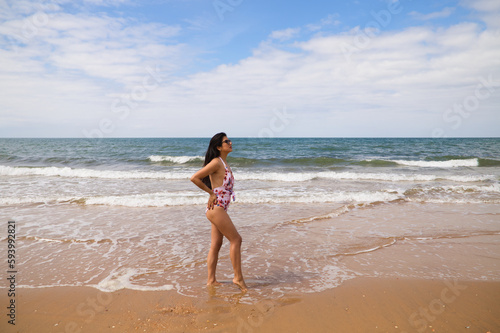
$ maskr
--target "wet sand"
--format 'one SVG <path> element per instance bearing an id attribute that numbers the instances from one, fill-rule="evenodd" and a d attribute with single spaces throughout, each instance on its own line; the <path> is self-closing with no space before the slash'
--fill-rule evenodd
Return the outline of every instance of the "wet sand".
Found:
<path id="1" fill-rule="evenodd" d="M 274 212 L 281 213 L 279 218 L 266 219 L 262 216 L 253 224 L 244 220 L 244 206 L 235 209 L 234 218 L 241 223 L 241 232 L 244 236 L 244 272 L 250 290 L 245 296 L 231 282 L 232 274 L 227 242 L 221 251 L 218 277 L 224 285 L 213 288 L 205 288 L 208 225 L 182 229 L 184 233 L 162 228 L 147 228 L 162 213 L 187 210 L 179 208 L 152 210 L 145 216 L 145 209 L 132 210 L 101 208 L 84 209 L 88 214 L 106 209 L 110 215 L 101 214 L 103 236 L 91 238 L 95 225 L 88 223 L 73 236 L 44 234 L 61 231 L 53 225 L 39 231 L 30 231 L 23 222 L 25 239 L 19 239 L 19 256 L 22 260 L 16 282 L 16 326 L 9 325 L 7 316 L 9 300 L 6 289 L 0 295 L 1 320 L 0 332 L 238 332 L 308 332 L 476 332 L 500 332 L 500 232 L 498 228 L 498 207 L 494 205 L 385 204 L 362 206 L 332 217 L 328 210 L 318 205 L 308 209 L 312 218 L 290 220 L 290 216 L 308 216 L 304 213 L 278 205 Z M 109 234 L 117 224 L 105 222 L 126 215 L 137 221 L 121 220 L 121 231 L 114 240 Z M 75 223 L 66 216 L 75 209 L 71 207 L 66 209 L 58 208 L 61 214 L 58 221 Z M 83 284 L 82 282 L 109 290 L 105 293 L 93 287 L 59 286 L 67 282 Z M 191 239 L 183 248 L 175 246 L 184 239 Z M 40 242 L 29 235 L 36 235 L 48 239 Z M 117 272 L 117 259 L 125 260 Z M 186 220 L 195 214 L 187 211 Z M 95 275 L 92 280 L 82 275 Z M 160 291 L 159 286 L 172 286 Z M 134 219 L 142 213 L 143 220 Z M 182 264 L 168 265 L 169 261 Z"/>
<path id="2" fill-rule="evenodd" d="M 500 328 L 500 282 L 441 280 L 381 278 L 360 277 L 344 282 L 341 286 L 318 293 L 304 294 L 291 293 L 277 299 L 262 299 L 252 304 L 240 304 L 241 293 L 228 282 L 217 288 L 207 288 L 205 293 L 197 297 L 185 297 L 174 291 L 142 291 L 123 289 L 108 294 L 90 287 L 60 287 L 33 289 L 27 288 L 17 290 L 16 301 L 16 326 L 9 325 L 4 314 L 0 327 L 0 332 L 234 332 L 484 332 L 498 332 Z M 3 310 L 9 301 L 5 292 L 0 297 Z"/>

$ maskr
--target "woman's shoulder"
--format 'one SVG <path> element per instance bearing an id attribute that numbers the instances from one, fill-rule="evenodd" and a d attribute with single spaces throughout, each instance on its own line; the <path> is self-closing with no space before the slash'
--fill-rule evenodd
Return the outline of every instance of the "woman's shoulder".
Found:
<path id="1" fill-rule="evenodd" d="M 221 159 L 218 157 L 216 157 L 212 159 L 207 165 L 210 165 L 212 167 L 221 166 L 222 164 Z"/>
<path id="2" fill-rule="evenodd" d="M 215 157 L 208 163 L 221 163 L 221 158 L 219 157 Z"/>

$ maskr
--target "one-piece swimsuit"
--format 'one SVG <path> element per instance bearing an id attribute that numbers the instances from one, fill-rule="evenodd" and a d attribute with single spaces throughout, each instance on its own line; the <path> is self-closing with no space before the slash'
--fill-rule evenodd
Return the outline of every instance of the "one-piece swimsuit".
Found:
<path id="1" fill-rule="evenodd" d="M 222 185 L 213 189 L 213 191 L 217 197 L 217 201 L 216 206 L 223 207 L 226 212 L 230 203 L 231 199 L 235 200 L 235 195 L 233 189 L 234 181 L 234 177 L 232 173 L 221 158 L 219 157 L 223 164 L 225 168 L 225 174 Z M 206 210 L 208 212 L 208 206 Z"/>

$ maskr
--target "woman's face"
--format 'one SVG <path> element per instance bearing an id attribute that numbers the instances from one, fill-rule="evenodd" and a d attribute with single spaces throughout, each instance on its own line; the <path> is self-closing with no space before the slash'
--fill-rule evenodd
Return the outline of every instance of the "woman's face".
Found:
<path id="1" fill-rule="evenodd" d="M 224 151 L 228 152 L 232 152 L 232 143 L 225 135 L 222 141 L 221 152 Z"/>

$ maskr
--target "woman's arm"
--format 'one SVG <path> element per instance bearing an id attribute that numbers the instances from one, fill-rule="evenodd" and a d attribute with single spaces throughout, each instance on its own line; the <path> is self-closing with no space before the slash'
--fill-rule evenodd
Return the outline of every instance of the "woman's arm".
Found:
<path id="1" fill-rule="evenodd" d="M 203 179 L 208 176 L 216 172 L 219 166 L 218 159 L 214 159 L 201 169 L 191 176 L 190 180 L 201 189 L 210 194 L 213 194 L 212 190 L 206 185 L 203 183 Z"/>
<path id="2" fill-rule="evenodd" d="M 201 189 L 210 194 L 208 204 L 208 208 L 212 210 L 215 202 L 216 202 L 217 198 L 215 194 L 208 186 L 203 183 L 203 178 L 207 177 L 217 171 L 219 164 L 218 159 L 213 159 L 213 160 L 197 172 L 191 176 L 190 180 L 197 186 Z"/>

